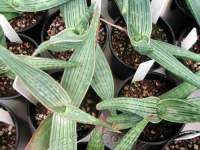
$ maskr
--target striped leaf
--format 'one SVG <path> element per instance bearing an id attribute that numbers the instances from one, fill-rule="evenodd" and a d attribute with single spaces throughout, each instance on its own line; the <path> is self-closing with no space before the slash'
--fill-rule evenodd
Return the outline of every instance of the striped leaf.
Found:
<path id="1" fill-rule="evenodd" d="M 157 40 L 151 40 L 151 46 L 154 50 L 150 53 L 149 52 L 148 57 L 152 58 L 153 59 L 162 66 L 169 71 L 180 78 L 195 86 L 200 87 L 200 77 L 199 77 L 191 72 L 191 71 L 176 59 L 171 53 L 167 51 L 163 51 L 163 46 L 167 46 L 161 43 L 156 41 Z M 175 65 L 177 66 L 174 66 Z"/>
<path id="2" fill-rule="evenodd" d="M 67 2 L 71 1 L 69 0 L 36 0 L 38 1 L 34 0 L 7 0 L 8 4 L 16 10 L 18 11 L 25 12 L 34 12 L 46 10 L 59 6 L 66 3 Z"/>
<path id="3" fill-rule="evenodd" d="M 69 121 L 68 119 L 61 116 L 55 113 L 53 115 L 52 125 L 51 128 L 50 145 L 49 149 L 54 150 L 76 150 L 77 148 L 77 143 L 76 145 L 77 139 L 76 124 L 77 123 L 73 121 Z M 69 132 L 71 133 L 68 133 Z"/>
<path id="4" fill-rule="evenodd" d="M 87 146 L 87 150 L 104 150 L 104 144 L 102 132 L 98 130 L 100 129 L 96 128 L 92 131 L 91 135 L 90 140 Z"/>
<path id="5" fill-rule="evenodd" d="M 160 119 L 157 114 L 157 103 L 159 100 L 159 98 L 155 97 L 150 97 L 142 99 L 130 98 L 125 97 L 122 97 L 118 98 L 114 98 L 107 100 L 106 100 L 102 102 L 97 105 L 97 109 L 102 110 L 116 110 L 123 111 L 136 114 L 144 118 L 148 117 L 149 121 L 156 123 L 160 121 Z"/>
<path id="6" fill-rule="evenodd" d="M 184 50 L 179 47 L 173 45 L 160 41 L 155 41 L 158 43 L 161 45 L 162 45 L 162 50 L 165 51 L 169 52 L 170 53 L 176 57 L 182 59 L 188 59 L 194 61 L 200 62 L 200 55 L 197 54 L 193 52 Z"/>
<path id="7" fill-rule="evenodd" d="M 6 39 L 3 31 L 1 27 L 0 28 L 0 45 L 3 45 L 1 46 L 7 47 Z"/>
<path id="8" fill-rule="evenodd" d="M 198 0 L 185 0 L 187 4 L 188 7 L 194 16 L 196 20 L 200 27 L 200 15 L 199 11 L 200 5 L 200 1 Z"/>
<path id="9" fill-rule="evenodd" d="M 180 99 L 165 99 L 167 100 L 163 100 L 158 103 L 158 111 L 159 117 L 163 119 L 171 122 L 182 123 L 199 122 L 200 120 L 200 107 L 194 104 L 190 103 L 187 102 Z"/>
<path id="10" fill-rule="evenodd" d="M 94 74 L 91 85 L 92 87 L 101 99 L 106 99 L 115 97 L 114 96 L 114 81 L 111 70 L 110 69 L 109 65 L 106 58 L 99 45 L 98 45 L 96 49 L 96 62 Z"/>
<path id="11" fill-rule="evenodd" d="M 194 98 L 190 98 L 186 99 L 186 102 L 188 102 L 194 105 L 198 105 L 196 106 L 200 107 L 200 97 L 196 97 Z"/>
<path id="12" fill-rule="evenodd" d="M 129 131 L 122 139 L 117 146 L 113 149 L 116 150 L 132 150 L 134 144 L 137 140 L 140 135 L 148 123 L 149 122 L 145 119 L 143 119 L 143 120 L 139 122 L 136 126 L 129 130 Z"/>
<path id="13" fill-rule="evenodd" d="M 128 32 L 131 42 L 134 46 L 137 46 L 138 43 L 139 45 L 141 41 L 145 41 L 148 42 L 150 38 L 152 29 L 152 21 L 150 9 L 150 1 L 148 0 L 128 0 L 128 13 L 127 22 Z"/>
<path id="14" fill-rule="evenodd" d="M 50 50 L 56 52 L 62 52 L 67 50 L 68 49 L 73 49 L 77 50 L 81 49 L 83 44 L 86 42 L 88 34 L 78 35 L 77 36 L 74 32 L 74 29 L 66 29 L 62 31 L 54 36 L 51 37 L 50 40 L 46 41 L 39 45 L 39 46 L 36 50 L 33 55 L 36 55 L 44 52 L 48 50 Z"/>
<path id="15" fill-rule="evenodd" d="M 61 112 L 65 111 L 65 104 L 67 104 L 71 101 L 70 98 L 67 93 L 61 86 L 61 85 L 46 73 L 38 69 L 36 69 L 24 63 L 17 57 L 6 49 L 4 47 L 0 46 L 0 51 L 1 53 L 0 58 L 13 72 L 14 73 L 24 82 L 29 92 L 36 98 L 45 106 L 51 110 Z"/>
<path id="16" fill-rule="evenodd" d="M 13 8 L 8 4 L 7 0 L 1 0 L 0 11 L 1 13 L 8 12 L 16 12 L 18 11 Z"/>
<path id="17" fill-rule="evenodd" d="M 87 10 L 87 5 L 86 0 L 72 0 L 67 3 L 61 6 L 60 5 L 60 9 L 62 16 L 63 20 L 64 19 L 66 27 L 73 28 L 78 25 L 81 20 L 82 16 L 83 18 Z"/>
<path id="18" fill-rule="evenodd" d="M 63 77 L 61 83 L 65 90 L 68 91 L 70 96 L 72 100 L 72 104 L 78 107 L 79 107 L 90 85 L 91 84 L 94 73 L 96 60 L 96 39 L 99 22 L 100 13 L 101 7 L 101 1 L 99 0 L 96 4 L 96 9 L 88 31 L 88 35 L 86 40 L 85 42 L 80 49 L 80 50 L 75 51 L 71 59 L 69 60 L 74 61 L 80 61 L 81 65 L 76 67 L 77 68 L 71 68 L 64 71 Z"/>
<path id="19" fill-rule="evenodd" d="M 34 133 L 31 139 L 27 145 L 25 149 L 26 150 L 35 150 L 37 147 L 37 150 L 46 150 L 50 147 L 49 146 L 51 127 L 52 121 L 52 116 L 49 117 L 43 121 Z"/>

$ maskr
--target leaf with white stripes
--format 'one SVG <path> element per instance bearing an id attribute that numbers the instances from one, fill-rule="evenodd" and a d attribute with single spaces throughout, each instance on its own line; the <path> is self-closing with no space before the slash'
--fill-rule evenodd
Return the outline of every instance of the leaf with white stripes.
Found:
<path id="1" fill-rule="evenodd" d="M 13 8 L 18 11 L 25 12 L 34 12 L 46 10 L 62 5 L 70 1 L 71 0 L 36 0 L 38 1 L 34 0 L 7 0 L 7 2 L 5 3 L 7 3 Z"/>
<path id="2" fill-rule="evenodd" d="M 106 99 L 115 97 L 114 96 L 114 81 L 111 70 L 106 58 L 99 45 L 98 45 L 96 49 L 96 64 L 94 74 L 91 85 L 92 87 L 101 99 Z"/>
<path id="3" fill-rule="evenodd" d="M 148 123 L 149 122 L 145 119 L 143 119 L 143 120 L 139 122 L 136 126 L 129 130 L 121 140 L 116 146 L 114 149 L 115 150 L 132 150 L 133 146 L 144 129 Z"/>
<path id="4" fill-rule="evenodd" d="M 9 12 L 17 12 L 17 10 L 16 10 L 8 4 L 7 0 L 1 0 L 0 9 L 0 13 Z"/>

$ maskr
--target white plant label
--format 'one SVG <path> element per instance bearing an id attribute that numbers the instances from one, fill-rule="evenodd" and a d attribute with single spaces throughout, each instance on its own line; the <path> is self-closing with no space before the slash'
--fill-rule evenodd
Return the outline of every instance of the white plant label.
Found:
<path id="1" fill-rule="evenodd" d="M 178 141 L 183 140 L 187 140 L 195 138 L 200 136 L 200 132 L 198 133 L 193 133 L 185 135 L 182 136 L 174 140 Z"/>
<path id="2" fill-rule="evenodd" d="M 155 24 L 157 24 L 157 22 L 160 16 L 163 14 L 167 7 L 169 2 L 171 1 L 169 0 L 152 0 L 151 3 L 151 8 L 152 18 L 152 22 Z"/>
<path id="3" fill-rule="evenodd" d="M 14 81 L 13 86 L 14 89 L 22 95 L 28 100 L 32 103 L 36 105 L 38 101 L 37 100 L 29 91 L 29 89 L 28 91 L 23 81 L 17 76 Z"/>
<path id="4" fill-rule="evenodd" d="M 0 122 L 7 123 L 5 124 L 13 125 L 14 127 L 14 123 L 8 111 L 4 111 L 6 110 L 0 108 Z"/>
<path id="5" fill-rule="evenodd" d="M 12 27 L 4 15 L 0 14 L 0 25 L 5 35 L 8 39 L 10 42 L 22 43 L 22 41 L 16 32 Z"/>
<path id="6" fill-rule="evenodd" d="M 197 29 L 195 28 L 193 28 L 190 33 L 189 33 L 185 39 L 183 39 L 183 41 L 181 43 L 181 48 L 186 49 L 184 50 L 189 50 L 196 42 L 198 39 Z"/>
<path id="7" fill-rule="evenodd" d="M 141 63 L 136 71 L 136 72 L 132 80 L 132 83 L 137 81 L 141 81 L 144 80 L 144 79 L 153 65 L 155 61 L 156 60 L 151 60 Z"/>

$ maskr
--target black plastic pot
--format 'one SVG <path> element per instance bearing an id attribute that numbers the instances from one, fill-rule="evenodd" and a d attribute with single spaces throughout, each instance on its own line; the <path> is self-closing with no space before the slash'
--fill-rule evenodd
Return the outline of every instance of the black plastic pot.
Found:
<path id="1" fill-rule="evenodd" d="M 41 36 L 41 32 L 44 21 L 47 15 L 47 12 L 41 12 L 42 16 L 41 14 L 40 18 L 37 23 L 34 24 L 22 30 L 16 31 L 19 33 L 21 33 L 27 35 L 31 37 L 39 43 L 41 42 L 39 37 Z"/>
<path id="2" fill-rule="evenodd" d="M 109 16 L 114 20 L 116 20 L 121 14 L 119 9 L 115 1 L 116 0 L 108 0 L 108 8 L 107 6 Z"/>
<path id="3" fill-rule="evenodd" d="M 86 142 L 80 142 L 79 144 L 78 142 L 77 149 L 78 150 L 86 150 L 87 146 L 88 143 Z M 110 150 L 108 147 L 104 146 L 104 149 L 106 150 Z"/>
<path id="4" fill-rule="evenodd" d="M 130 65 L 126 64 L 120 59 L 119 59 L 114 50 L 112 46 L 112 35 L 113 31 L 112 29 L 110 33 L 109 44 L 112 55 L 111 68 L 114 73 L 121 79 L 123 80 L 132 75 L 135 73 L 136 69 L 135 69 Z M 165 31 L 167 35 L 167 37 L 169 41 L 169 43 L 174 44 L 175 44 L 175 36 L 173 31 L 169 24 L 163 19 L 161 17 L 158 21 L 158 25 L 162 27 Z M 158 68 L 160 66 L 156 63 L 155 63 L 151 70 L 151 71 Z M 121 17 L 114 22 L 117 23 L 120 19 L 121 21 Z"/>
<path id="5" fill-rule="evenodd" d="M 178 129 L 175 131 L 173 136 L 167 139 L 161 141 L 155 142 L 150 142 L 141 140 L 141 138 L 138 139 L 137 145 L 135 145 L 136 147 L 136 149 L 147 150 L 158 150 L 162 149 L 162 148 L 164 145 L 166 143 L 172 138 L 178 134 L 182 129 L 185 126 L 182 124 L 174 124 L 174 127 Z M 176 83 L 174 81 L 170 80 L 163 75 L 164 74 L 156 73 L 149 73 L 146 77 L 145 79 L 158 80 L 166 83 L 166 89 L 167 91 L 171 89 L 176 86 Z M 133 77 L 134 76 L 131 76 L 127 78 L 121 85 L 118 90 L 118 96 L 120 96 L 120 94 L 123 88 L 126 84 L 131 82 Z"/>
<path id="6" fill-rule="evenodd" d="M 199 131 L 195 131 L 191 130 L 192 131 L 184 131 L 180 133 L 175 137 L 169 141 L 168 140 L 167 145 L 166 143 L 162 150 L 166 150 L 166 148 L 171 142 L 180 137 L 186 135 L 191 134 L 200 133 Z"/>
<path id="7" fill-rule="evenodd" d="M 19 149 L 20 141 L 21 140 L 20 137 L 19 120 L 18 119 L 11 110 L 10 108 L 9 108 L 5 105 L 1 103 L 0 102 L 0 107 L 9 112 L 10 115 L 14 123 L 16 130 L 16 141 L 15 150 L 18 150 Z"/>

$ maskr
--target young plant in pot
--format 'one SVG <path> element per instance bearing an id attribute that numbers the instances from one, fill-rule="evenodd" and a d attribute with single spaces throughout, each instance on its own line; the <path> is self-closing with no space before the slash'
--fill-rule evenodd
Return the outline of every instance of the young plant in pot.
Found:
<path id="1" fill-rule="evenodd" d="M 150 60 L 151 59 L 146 56 L 144 56 L 138 53 L 131 44 L 130 40 L 126 32 L 123 31 L 117 28 L 113 27 L 110 34 L 111 34 L 110 38 L 110 47 L 112 54 L 112 64 L 111 64 L 113 72 L 121 79 L 125 79 L 134 73 L 137 69 L 139 65 L 143 62 Z M 151 38 L 157 40 L 158 40 L 172 44 L 176 43 L 175 42 L 175 37 L 173 31 L 169 25 L 164 19 L 160 18 L 157 23 L 158 24 L 153 24 L 153 30 L 152 28 Z M 122 17 L 120 17 L 115 21 L 115 25 L 119 26 L 124 29 L 127 29 L 127 25 Z M 155 64 L 153 68 L 154 69 L 158 68 L 159 64 Z"/>
<path id="2" fill-rule="evenodd" d="M 132 128 L 128 132 L 121 140 L 114 149 L 118 150 L 119 149 L 131 149 L 139 137 L 144 137 L 142 133 L 148 128 L 150 122 L 155 124 L 159 123 L 163 120 L 168 121 L 172 123 L 180 123 L 199 122 L 199 98 L 191 98 L 187 99 L 185 96 L 191 94 L 187 92 L 189 91 L 182 92 L 184 83 L 176 87 L 168 92 L 163 94 L 159 97 L 149 97 L 141 99 L 139 98 L 131 98 L 123 97 L 115 98 L 104 101 L 97 105 L 98 110 L 117 110 L 124 113 L 117 116 L 111 116 L 111 121 L 116 123 L 120 123 L 120 127 L 125 127 Z M 177 130 L 181 128 L 180 125 Z M 131 121 L 130 118 L 134 118 Z M 152 134 L 154 133 L 149 133 Z"/>
<path id="3" fill-rule="evenodd" d="M 167 143 L 163 149 L 164 150 L 178 150 L 182 149 L 186 150 L 184 149 L 191 150 L 199 150 L 200 146 L 200 132 L 196 131 L 185 131 L 181 133 L 173 139 Z"/>
<path id="4" fill-rule="evenodd" d="M 159 64 L 172 73 L 178 77 L 198 87 L 199 87 L 199 81 L 200 83 L 199 77 L 195 75 L 186 67 L 179 61 L 178 61 L 176 57 L 180 58 L 178 59 L 187 58 L 195 61 L 199 61 L 200 56 L 188 51 L 184 51 L 180 48 L 164 42 L 162 42 L 158 40 L 154 40 L 150 38 L 152 30 L 152 21 L 150 7 L 150 1 L 148 0 L 136 1 L 132 1 L 128 0 L 128 1 L 123 3 L 124 10 L 126 10 L 126 13 L 123 12 L 124 16 L 123 17 L 127 24 L 127 29 L 128 33 L 132 46 L 134 46 L 135 50 L 141 54 L 141 55 L 145 55 L 154 60 Z M 121 0 L 116 0 L 117 5 L 121 4 Z M 176 67 L 174 67 L 174 64 L 176 64 Z M 122 7 L 123 6 L 119 7 L 121 9 Z"/>
<path id="5" fill-rule="evenodd" d="M 0 113 L 1 111 L 0 118 L 0 149 L 5 150 L 14 150 L 20 148 L 18 147 L 19 143 L 19 130 L 18 121 L 17 119 L 11 110 L 6 106 L 2 104 L 0 104 Z"/>
<path id="6" fill-rule="evenodd" d="M 30 142 L 27 147 L 27 149 L 35 149 L 36 146 L 39 149 L 76 149 L 77 145 L 77 140 L 76 123 L 79 122 L 107 127 L 113 130 L 109 125 L 102 121 L 101 121 L 79 109 L 81 103 L 90 85 L 91 85 L 100 98 L 110 98 L 114 96 L 114 87 L 112 75 L 107 62 L 103 53 L 98 45 L 96 45 L 96 34 L 98 30 L 98 22 L 100 14 L 101 1 L 96 1 L 95 5 L 92 5 L 90 11 L 82 3 L 87 1 L 74 0 L 65 4 L 71 9 L 66 17 L 73 16 L 71 13 L 75 12 L 82 15 L 82 18 L 78 24 L 78 26 L 84 27 L 84 32 L 81 27 L 82 33 L 76 25 L 71 29 L 67 29 L 61 32 L 56 36 L 53 37 L 48 41 L 40 45 L 35 54 L 40 50 L 48 43 L 47 49 L 59 50 L 60 51 L 68 49 L 75 49 L 74 53 L 70 61 L 81 62 L 76 68 L 65 69 L 63 76 L 61 80 L 61 85 L 59 84 L 45 73 L 24 63 L 8 52 L 2 47 L 0 48 L 2 51 L 2 55 L 7 57 L 1 57 L 3 62 L 11 68 L 14 73 L 19 77 L 28 88 L 32 95 L 42 104 L 51 111 L 53 112 L 52 116 L 48 117 L 39 127 L 35 132 Z M 51 42 L 52 38 L 60 42 L 58 47 L 57 43 Z M 76 17 L 70 21 L 77 21 Z M 89 28 L 87 22 L 91 21 Z M 92 16 L 90 12 L 95 12 Z M 58 36 L 64 36 L 62 39 Z M 70 7 L 72 6 L 80 6 L 78 7 Z M 85 14 L 81 13 L 83 12 L 88 12 Z M 71 39 L 79 39 L 74 41 Z M 93 16 L 92 20 L 89 19 Z M 49 41 L 51 45 L 49 47 Z M 48 133 L 46 134 L 40 134 L 42 133 Z"/>

